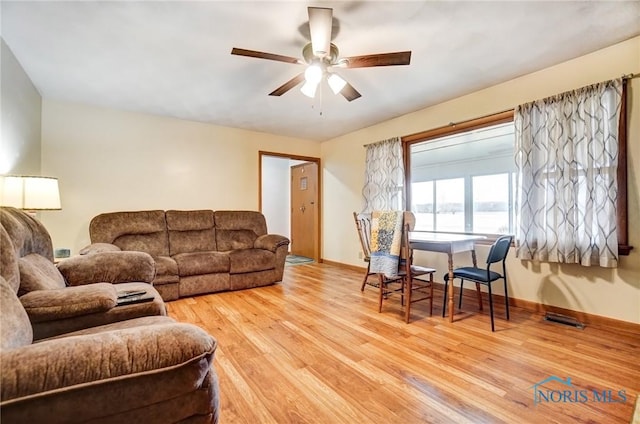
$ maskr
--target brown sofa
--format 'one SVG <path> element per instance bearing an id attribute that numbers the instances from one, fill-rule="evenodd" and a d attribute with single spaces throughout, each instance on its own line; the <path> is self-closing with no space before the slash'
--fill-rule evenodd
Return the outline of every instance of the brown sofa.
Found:
<path id="1" fill-rule="evenodd" d="M 150 280 L 154 277 L 153 261 L 145 254 L 130 252 L 110 253 L 102 262 L 100 254 L 75 260 L 76 264 L 64 262 L 80 286 L 67 287 L 52 261 L 51 239 L 41 223 L 23 212 L 10 208 L 0 208 L 0 415 L 3 423 L 71 423 L 88 422 L 113 423 L 136 422 L 171 423 L 210 423 L 218 421 L 219 407 L 218 379 L 212 364 L 217 344 L 216 340 L 197 326 L 178 323 L 165 315 L 164 303 L 148 282 L 112 284 L 108 281 L 142 277 Z M 116 306 L 118 290 L 122 288 L 143 288 L 155 298 L 143 304 Z M 89 280 L 102 276 L 96 284 Z"/>
<path id="2" fill-rule="evenodd" d="M 167 210 L 152 210 L 148 211 L 116 212 L 100 214 L 91 220 L 89 230 L 92 244 L 79 253 L 87 255 L 97 252 L 114 251 L 139 251 L 149 253 L 155 261 L 155 277 L 152 283 L 165 301 L 193 295 L 269 285 L 282 280 L 289 241 L 286 237 L 268 233 L 264 216 L 257 211 Z"/>

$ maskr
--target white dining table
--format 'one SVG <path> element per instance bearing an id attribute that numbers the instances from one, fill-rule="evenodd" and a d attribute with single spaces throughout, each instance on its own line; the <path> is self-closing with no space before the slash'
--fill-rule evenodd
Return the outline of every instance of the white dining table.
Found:
<path id="1" fill-rule="evenodd" d="M 453 254 L 470 251 L 472 260 L 473 266 L 477 266 L 475 250 L 475 245 L 476 241 L 486 239 L 485 236 L 467 234 L 417 231 L 409 232 L 409 237 L 410 247 L 415 250 L 445 253 L 448 255 L 448 280 L 450 284 L 450 289 L 448 292 L 448 310 L 449 322 L 453 322 L 454 312 L 453 268 Z M 479 299 L 481 295 L 479 285 L 476 285 Z M 480 309 L 482 309 L 482 305 L 480 301 Z"/>

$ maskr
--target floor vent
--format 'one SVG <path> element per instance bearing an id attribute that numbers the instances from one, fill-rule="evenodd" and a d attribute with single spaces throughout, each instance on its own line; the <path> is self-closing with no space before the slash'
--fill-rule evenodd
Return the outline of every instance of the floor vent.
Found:
<path id="1" fill-rule="evenodd" d="M 553 322 L 562 324 L 575 327 L 579 329 L 584 329 L 585 325 L 575 319 L 575 318 L 555 313 L 547 312 L 544 318 L 545 321 Z"/>

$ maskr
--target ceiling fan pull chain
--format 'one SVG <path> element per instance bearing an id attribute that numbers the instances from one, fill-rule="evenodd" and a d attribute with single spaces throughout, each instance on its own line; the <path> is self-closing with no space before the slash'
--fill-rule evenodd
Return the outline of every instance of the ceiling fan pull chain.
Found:
<path id="1" fill-rule="evenodd" d="M 322 84 L 321 83 L 319 88 L 320 94 L 319 94 L 320 112 L 320 116 L 323 116 L 323 99 L 324 85 Z"/>

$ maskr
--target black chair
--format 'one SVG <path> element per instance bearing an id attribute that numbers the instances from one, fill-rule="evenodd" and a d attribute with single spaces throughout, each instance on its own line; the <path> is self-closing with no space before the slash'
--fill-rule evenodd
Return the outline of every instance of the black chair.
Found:
<path id="1" fill-rule="evenodd" d="M 464 267 L 456 268 L 453 272 L 453 278 L 460 278 L 461 282 L 460 287 L 459 308 L 461 307 L 464 281 L 467 280 L 480 284 L 486 285 L 488 289 L 491 324 L 491 330 L 495 332 L 494 323 L 492 293 L 491 287 L 493 282 L 502 279 L 504 282 L 504 293 L 505 299 L 506 319 L 509 320 L 509 304 L 505 261 L 513 238 L 510 234 L 498 238 L 491 247 L 486 262 L 486 268 L 472 267 Z M 445 314 L 449 276 L 447 272 L 444 276 L 445 285 L 444 288 L 443 318 Z M 497 262 L 502 262 L 502 274 L 491 270 L 491 265 Z"/>

